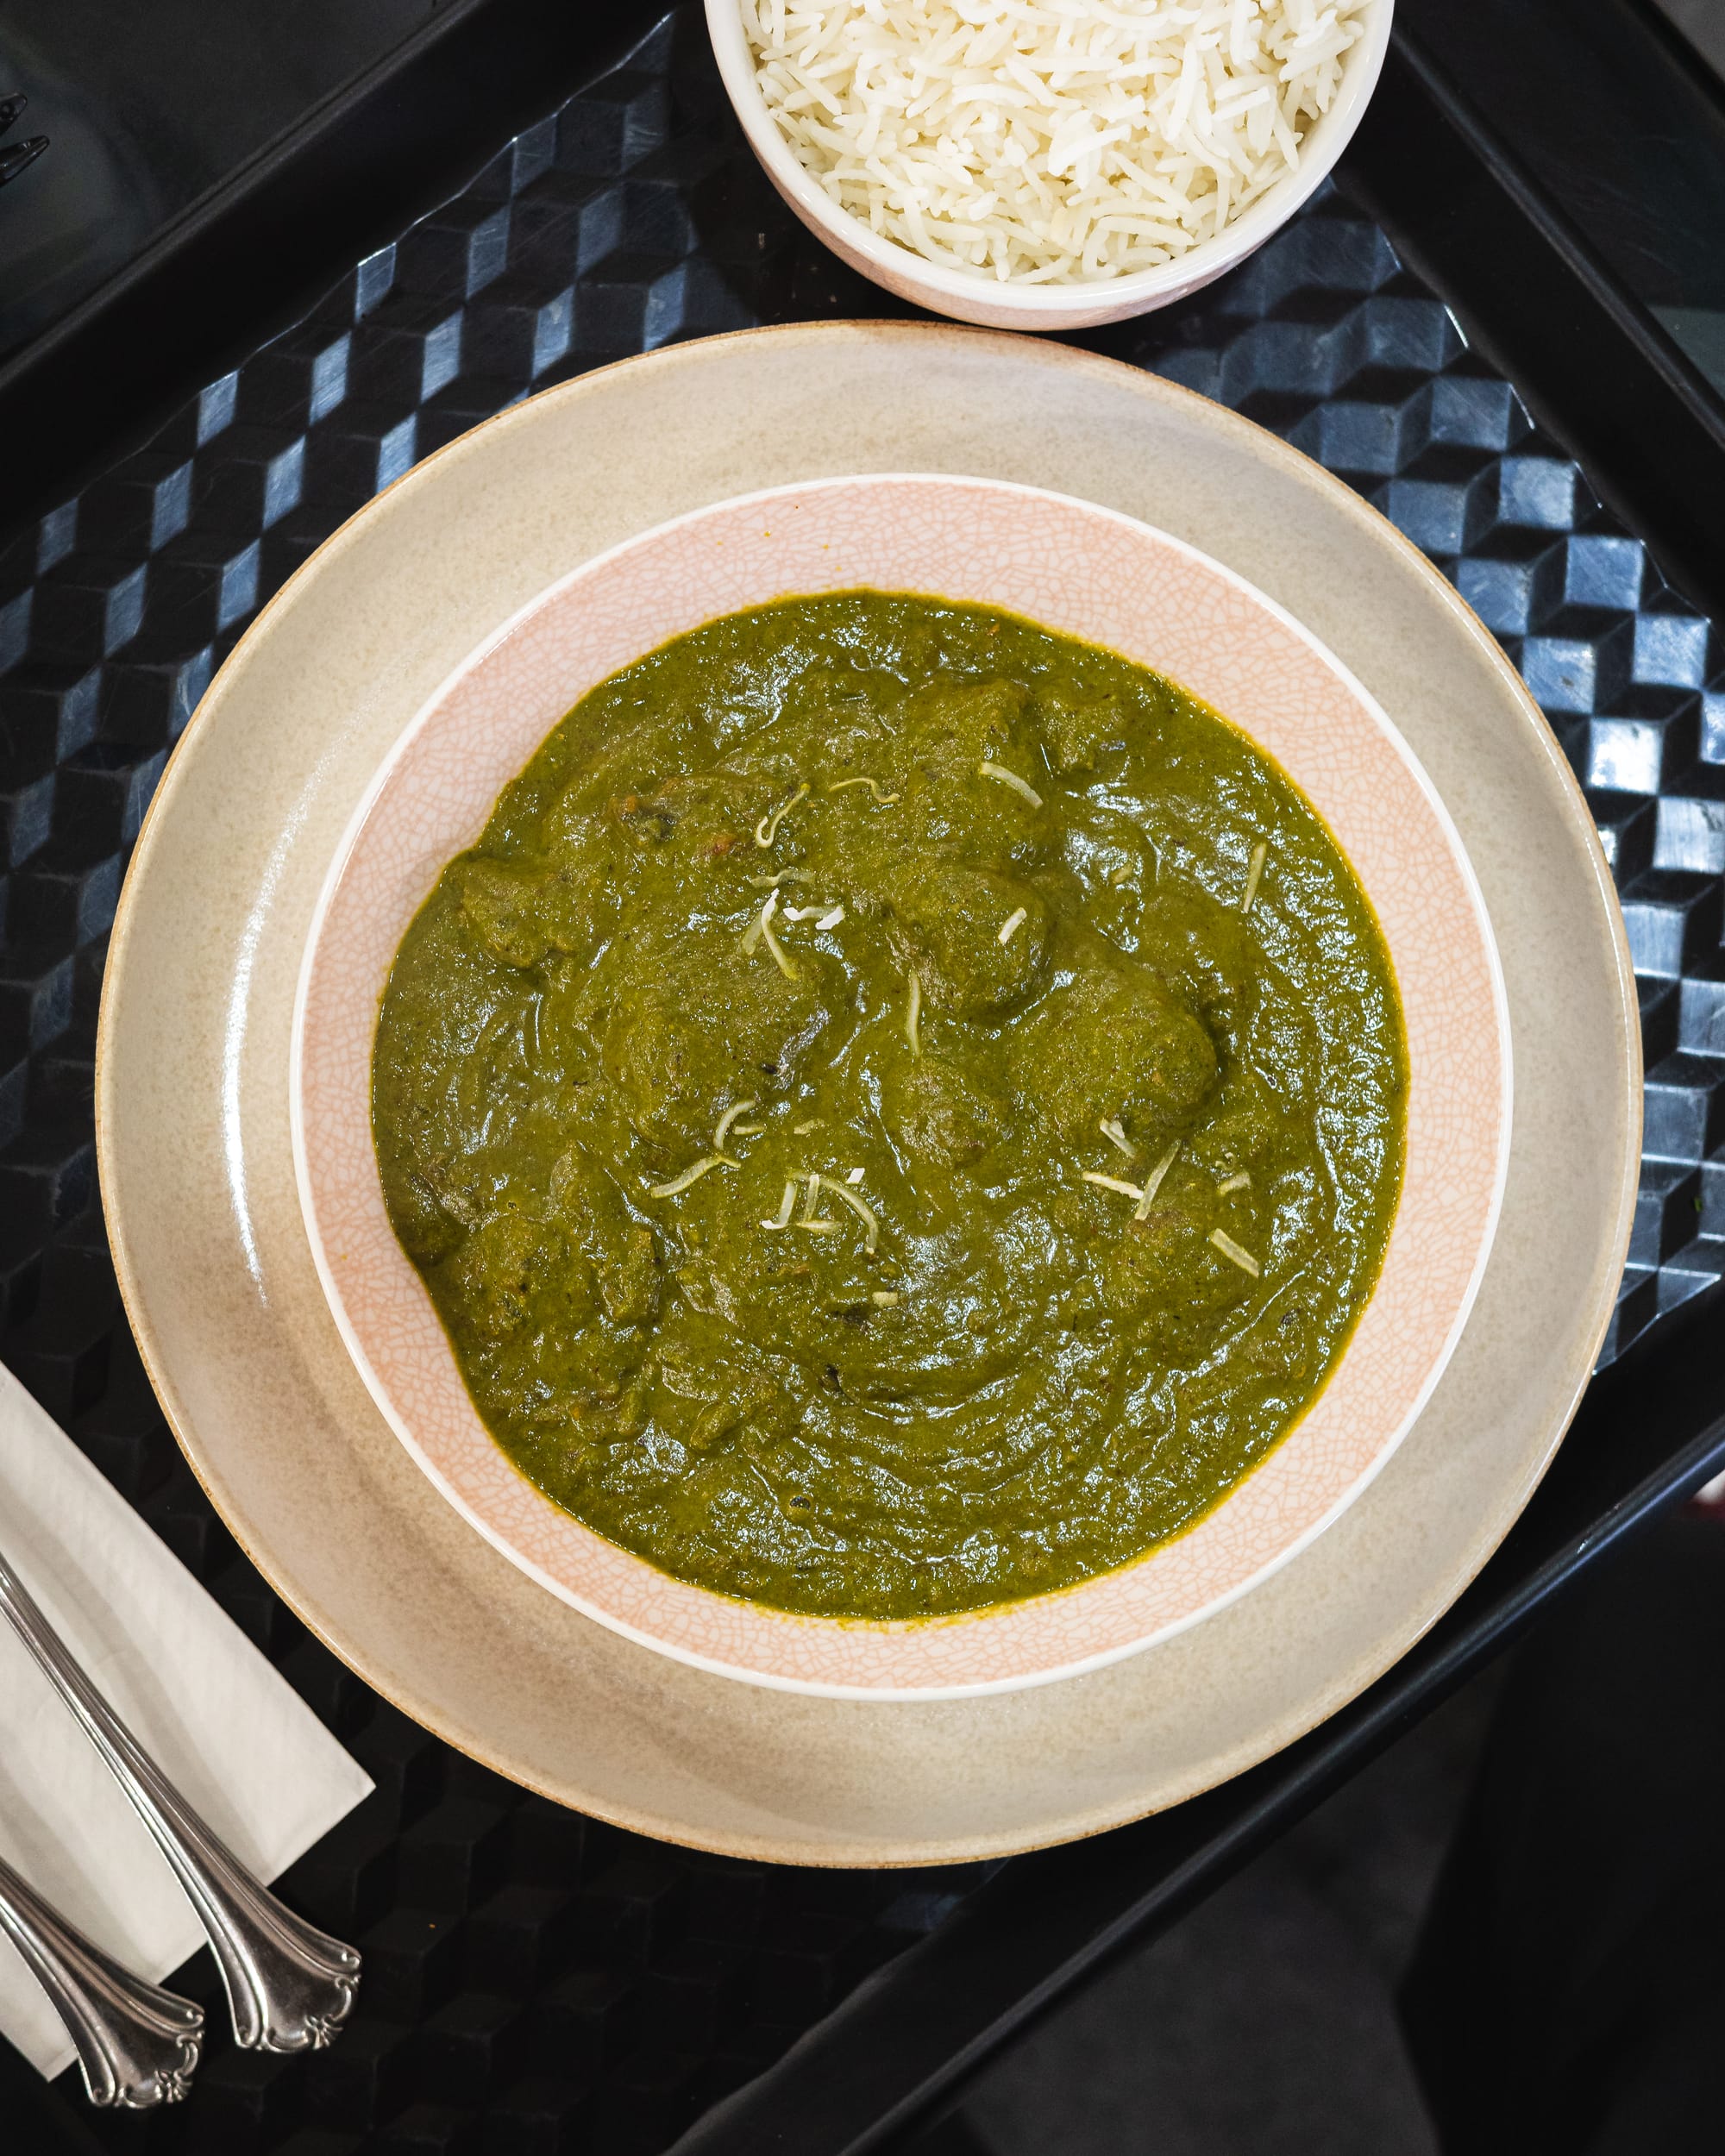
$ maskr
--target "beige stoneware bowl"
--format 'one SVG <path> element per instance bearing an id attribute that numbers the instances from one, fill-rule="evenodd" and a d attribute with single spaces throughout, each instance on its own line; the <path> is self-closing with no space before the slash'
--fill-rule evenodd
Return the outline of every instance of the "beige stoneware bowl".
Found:
<path id="1" fill-rule="evenodd" d="M 1104 281 L 1039 285 L 1012 283 L 943 266 L 883 236 L 836 204 L 800 164 L 773 117 L 761 92 L 737 0 L 706 0 L 706 19 L 719 73 L 748 141 L 774 186 L 803 223 L 849 266 L 905 301 L 969 324 L 1026 331 L 1064 331 L 1124 320 L 1156 310 L 1197 291 L 1246 258 L 1289 220 L 1329 175 L 1357 129 L 1377 84 L 1389 41 L 1394 0 L 1373 0 L 1359 38 L 1351 50 L 1331 109 L 1310 125 L 1301 146 L 1300 163 L 1219 235 L 1166 265 Z"/>
<path id="2" fill-rule="evenodd" d="M 185 1454 L 239 1541 L 304 1622 L 376 1688 L 448 1740 L 540 1792 L 650 1834 L 743 1854 L 822 1864 L 922 1863 L 1004 1853 L 1095 1832 L 1176 1802 L 1266 1758 L 1370 1684 L 1445 1610 L 1497 1545 L 1547 1465 L 1593 1364 L 1619 1282 L 1635 1190 L 1640 1091 L 1634 978 L 1605 862 L 1573 774 L 1502 652 L 1440 575 L 1352 492 L 1252 423 L 1145 373 L 1064 348 L 938 325 L 828 323 L 670 347 L 530 398 L 428 461 L 354 518 L 261 613 L 206 696 L 159 790 L 123 891 L 104 984 L 97 1076 L 99 1165 L 113 1255 L 143 1357 Z M 291 1150 L 287 1073 L 293 1000 L 313 912 L 356 805 L 411 718 L 486 636 L 580 563 L 676 516 L 753 490 L 869 471 L 939 471 L 1044 486 L 1137 517 L 1222 561 L 1310 628 L 1395 722 L 1452 814 L 1482 890 L 1502 965 L 1517 1081 L 1500 1223 L 1473 1311 L 1432 1398 L 1385 1468 L 1333 1526 L 1251 1593 L 1179 1635 L 1086 1675 L 1023 1690 L 944 1701 L 833 1700 L 732 1682 L 637 1645 L 546 1591 L 461 1520 L 411 1460 L 361 1379 L 329 1308 L 302 1219 Z"/>
<path id="3" fill-rule="evenodd" d="M 1510 1044 L 1501 975 L 1482 899 L 1452 822 L 1395 727 L 1343 667 L 1281 609 L 1206 555 L 1117 512 L 1040 489 L 952 476 L 869 474 L 774 490 L 693 511 L 577 567 L 474 653 L 416 716 L 366 793 L 313 920 L 295 1018 L 290 1095 L 297 1173 L 314 1254 L 340 1328 L 373 1396 L 415 1459 L 461 1514 L 532 1578 L 624 1635 L 722 1675 L 833 1696 L 948 1697 L 1046 1682 L 1101 1665 L 1201 1620 L 1288 1561 L 1358 1496 L 1412 1426 L 1458 1338 L 1485 1264 L 1508 1163 Z M 370 1068 L 379 1006 L 398 943 L 446 862 L 477 839 L 496 800 L 570 705 L 604 678 L 706 620 L 784 595 L 861 586 L 996 605 L 1164 670 L 1237 724 L 1303 787 L 1343 846 L 1373 902 L 1397 972 L 1409 1041 L 1409 1089 L 1403 1191 L 1380 1279 L 1346 1353 L 1314 1403 L 1266 1460 L 1195 1527 L 1128 1565 L 1059 1592 L 951 1618 L 886 1624 L 791 1614 L 680 1582 L 584 1526 L 523 1477 L 480 1422 L 429 1294 L 391 1232 L 371 1134 Z M 1258 903 L 1274 918 L 1274 876 Z"/>

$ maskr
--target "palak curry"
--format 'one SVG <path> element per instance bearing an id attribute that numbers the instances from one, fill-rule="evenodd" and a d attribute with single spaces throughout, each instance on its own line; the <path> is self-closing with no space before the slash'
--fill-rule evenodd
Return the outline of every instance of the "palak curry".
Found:
<path id="1" fill-rule="evenodd" d="M 1400 1186 L 1406 1062 L 1393 970 L 1370 907 L 1335 842 L 1295 786 L 1233 727 L 1157 674 L 999 611 L 860 591 L 785 602 L 711 623 L 618 674 L 582 699 L 502 797 L 479 844 L 450 864 L 405 937 L 384 999 L 373 1072 L 375 1139 L 392 1224 L 438 1307 L 480 1415 L 525 1476 L 592 1528 L 685 1580 L 786 1609 L 877 1619 L 957 1612 L 1051 1589 L 1120 1564 L 1201 1516 L 1278 1441 L 1335 1363 L 1378 1272 Z"/>

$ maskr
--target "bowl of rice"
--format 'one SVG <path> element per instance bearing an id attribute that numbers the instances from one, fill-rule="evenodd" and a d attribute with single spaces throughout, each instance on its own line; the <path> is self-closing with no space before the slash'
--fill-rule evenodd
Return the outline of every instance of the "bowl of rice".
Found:
<path id="1" fill-rule="evenodd" d="M 1368 103 L 1387 47 L 1394 0 L 706 0 L 718 71 L 752 147 L 775 187 L 806 224 L 850 266 L 906 300 L 962 321 L 1004 329 L 1068 330 L 1122 319 L 1168 305 L 1214 279 L 1263 243 L 1307 200 L 1334 166 Z"/>

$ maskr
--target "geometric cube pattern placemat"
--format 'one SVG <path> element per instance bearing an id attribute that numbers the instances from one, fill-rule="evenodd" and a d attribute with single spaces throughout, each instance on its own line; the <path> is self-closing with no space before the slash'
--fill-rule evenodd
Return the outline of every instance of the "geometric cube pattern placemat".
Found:
<path id="1" fill-rule="evenodd" d="M 362 1758 L 379 1789 L 288 1877 L 289 1894 L 367 1953 L 356 2023 L 329 2054 L 307 2062 L 240 2055 L 218 2039 L 186 2109 L 146 2122 L 86 2118 L 86 2146 L 256 2151 L 662 2149 L 696 2112 L 775 2056 L 870 1968 L 939 1918 L 980 1874 L 800 1873 L 669 1850 L 561 1812 L 465 1761 L 395 1713 L 302 1631 L 222 1529 L 166 1432 L 118 1307 L 94 1182 L 91 1076 L 104 943 L 132 841 L 168 754 L 211 675 L 260 605 L 342 521 L 415 461 L 532 389 L 662 342 L 769 321 L 894 311 L 805 235 L 760 175 L 723 99 L 698 12 L 679 9 L 621 65 L 504 147 L 467 188 L 344 278 L 297 326 L 192 400 L 152 442 L 0 548 L 0 1353 Z M 1640 981 L 1647 1069 L 1646 1156 L 1632 1255 L 1606 1358 L 1725 1271 L 1725 648 L 1612 518 L 1370 221 L 1330 190 L 1246 266 L 1181 306 L 1083 341 L 1196 388 L 1263 421 L 1354 484 L 1443 567 L 1518 664 L 1587 787 L 1622 894 Z"/>

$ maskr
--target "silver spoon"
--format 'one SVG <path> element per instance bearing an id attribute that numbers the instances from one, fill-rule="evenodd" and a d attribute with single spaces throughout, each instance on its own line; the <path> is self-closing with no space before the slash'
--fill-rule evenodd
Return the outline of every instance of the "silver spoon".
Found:
<path id="1" fill-rule="evenodd" d="M 327 1935 L 289 1911 L 223 1845 L 173 1788 L 91 1682 L 5 1559 L 0 1555 L 0 1610 L 78 1720 L 149 1830 L 194 1907 L 216 1959 L 229 2004 L 236 2042 L 242 2048 L 284 2053 L 320 2048 L 330 2042 L 352 2008 L 361 1963 L 357 1950 Z"/>
<path id="2" fill-rule="evenodd" d="M 200 2006 L 135 1977 L 53 1910 L 11 1867 L 0 1858 L 0 1928 L 8 1935 L 58 2011 L 77 2053 L 87 2093 L 93 2105 L 141 2110 L 184 2097 L 199 2057 L 205 2016 Z"/>

